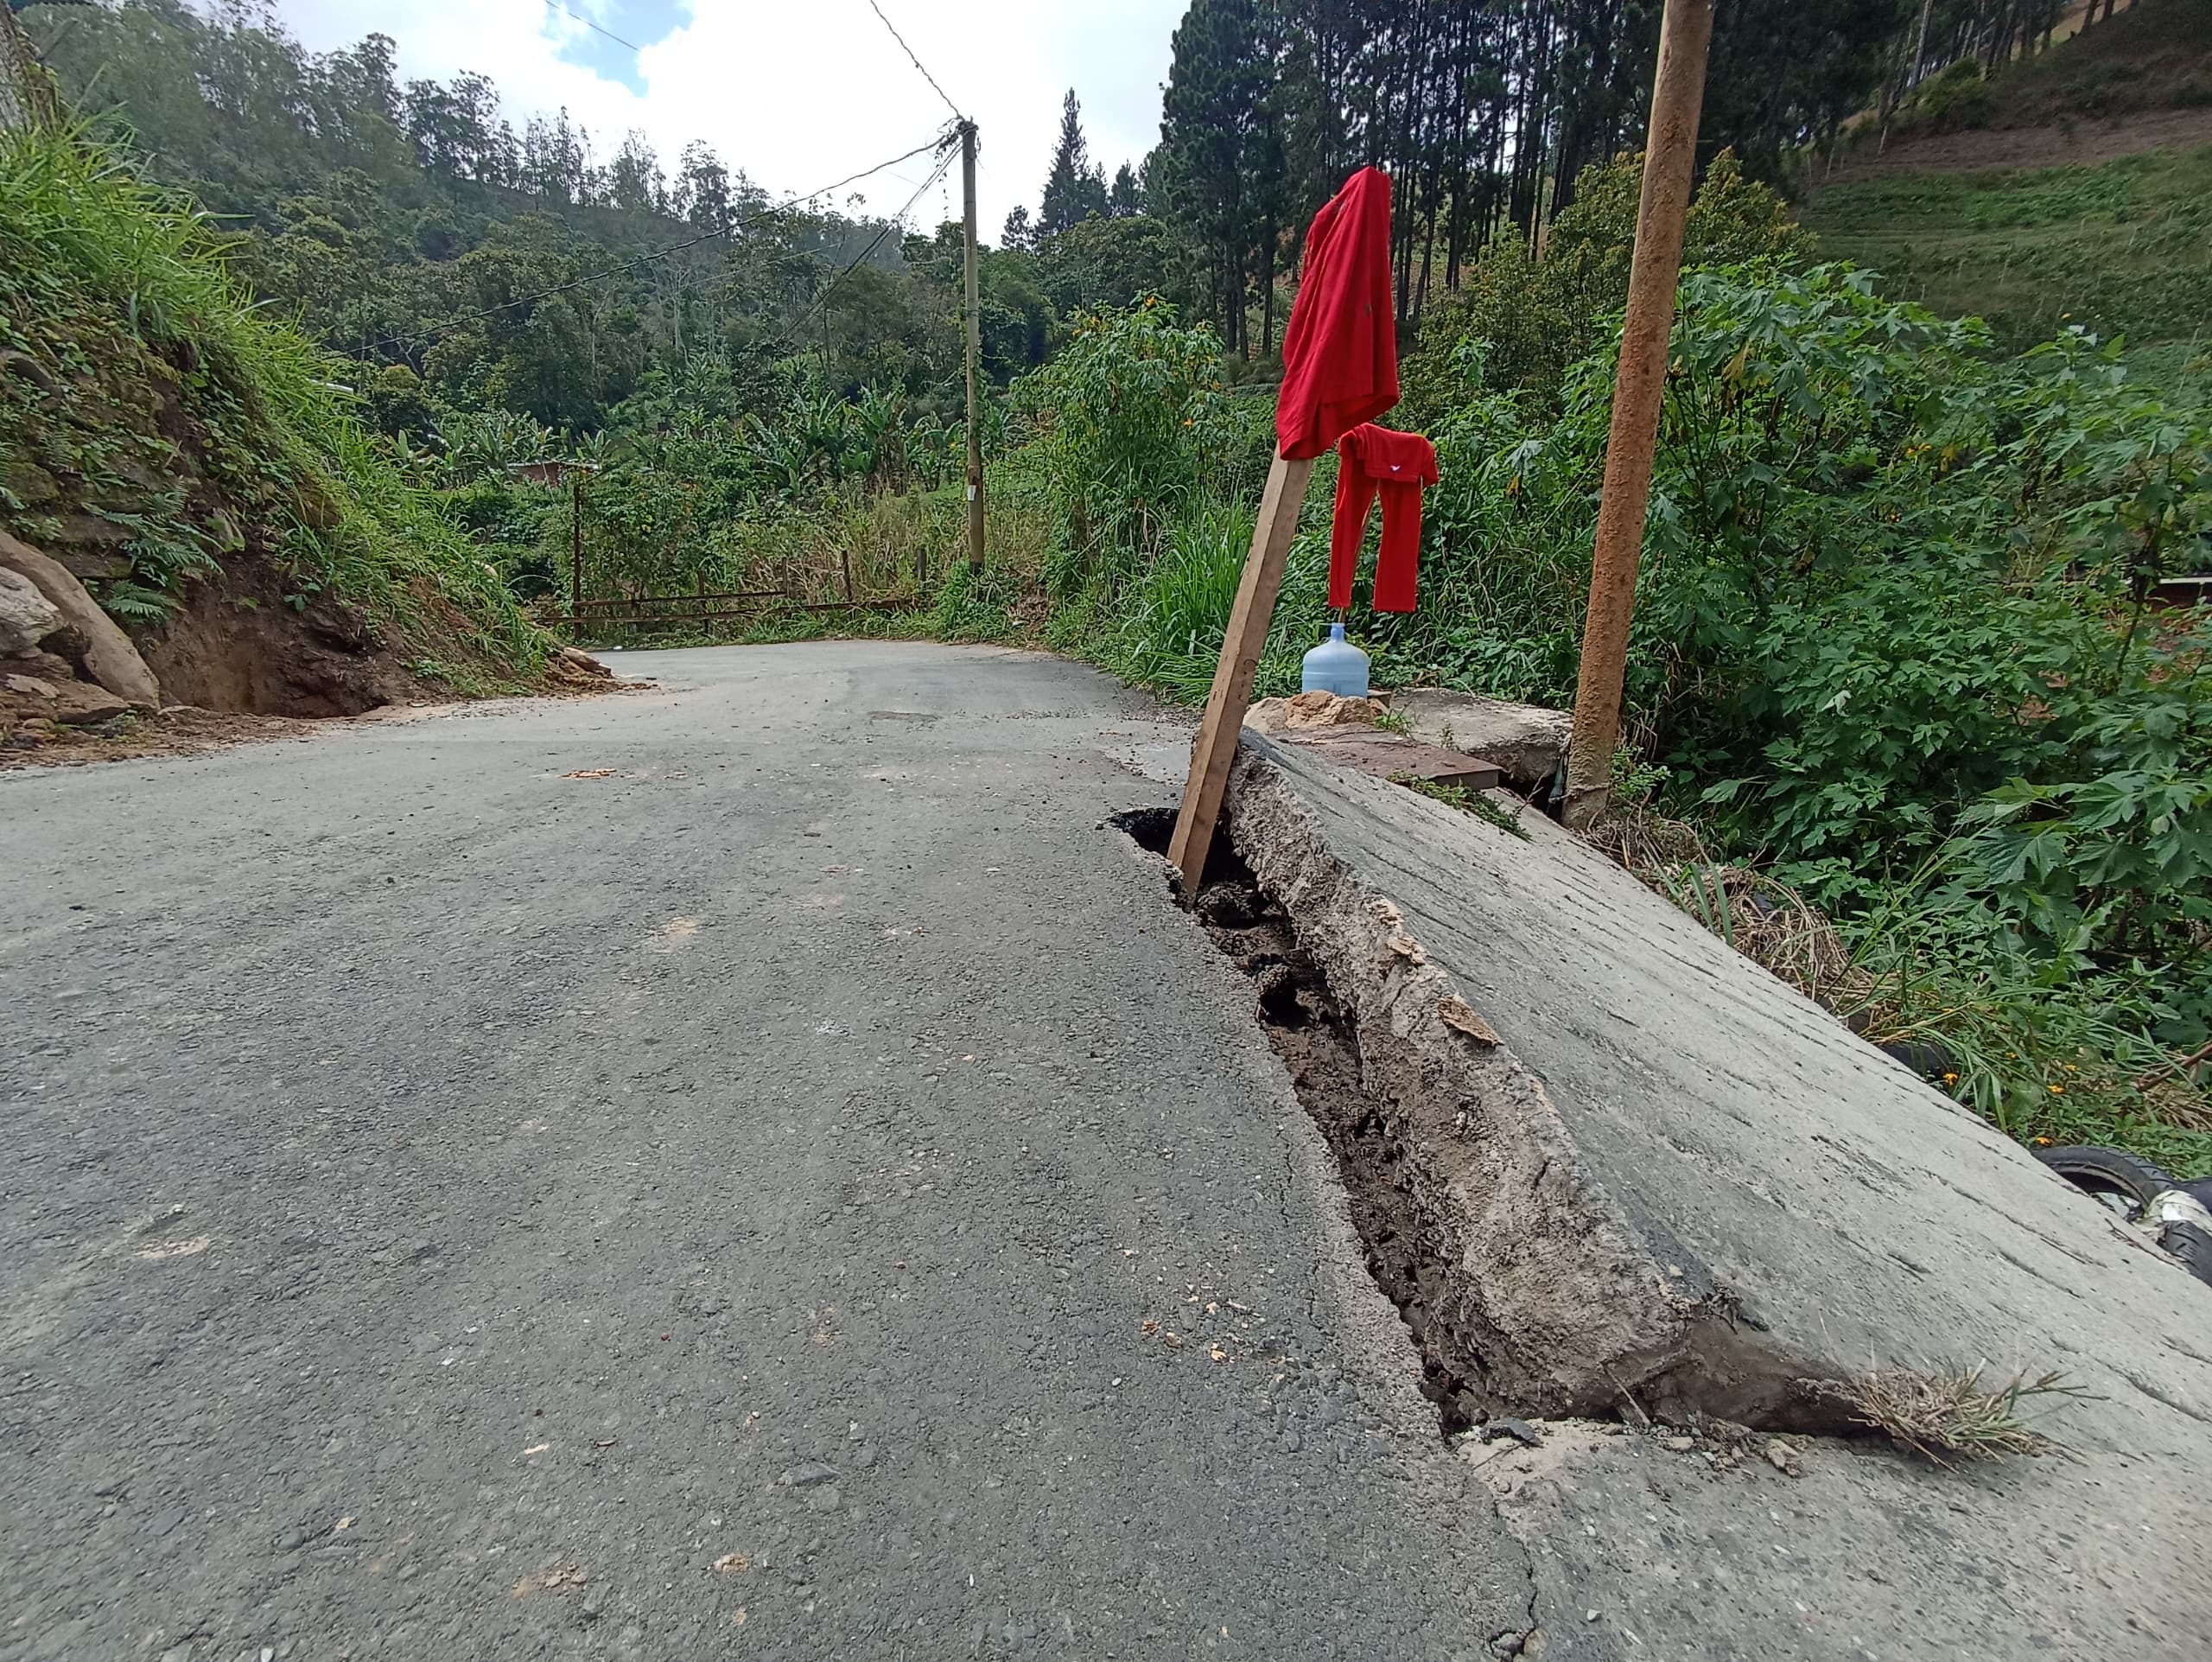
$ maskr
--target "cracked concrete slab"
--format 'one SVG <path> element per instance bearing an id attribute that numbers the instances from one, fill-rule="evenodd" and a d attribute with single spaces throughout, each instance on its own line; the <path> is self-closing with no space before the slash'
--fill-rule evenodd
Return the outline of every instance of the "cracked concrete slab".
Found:
<path id="1" fill-rule="evenodd" d="M 1357 1020 L 1365 1088 L 1386 1105 L 1437 1250 L 1455 1264 L 1452 1318 L 1493 1391 L 1540 1410 L 1605 1413 L 1624 1401 L 1789 1423 L 1795 1379 L 1980 1363 L 1999 1378 L 2057 1368 L 2094 1395 L 2058 1404 L 2044 1425 L 2067 1456 L 1944 1473 L 1872 1443 L 1812 1442 L 1799 1480 L 1776 1472 L 1679 1473 L 1633 1436 L 1531 1456 L 1503 1509 L 1531 1547 L 1547 1639 L 1576 1657 L 1652 1656 L 1655 1633 L 1695 1656 L 2200 1656 L 2212 1602 L 2188 1496 L 2212 1478 L 2212 1347 L 2204 1340 L 2205 1289 L 1988 1128 L 1536 814 L 1523 813 L 1524 842 L 1473 816 L 1247 734 L 1233 794 L 1233 841 Z"/>

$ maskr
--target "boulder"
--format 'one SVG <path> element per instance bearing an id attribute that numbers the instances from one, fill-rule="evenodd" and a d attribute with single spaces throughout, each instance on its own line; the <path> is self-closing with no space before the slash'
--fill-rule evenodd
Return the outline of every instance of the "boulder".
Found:
<path id="1" fill-rule="evenodd" d="M 102 687 L 123 698 L 128 704 L 155 710 L 160 704 L 159 684 L 126 634 L 92 599 L 81 583 L 63 564 L 0 530 L 0 566 L 29 580 L 59 613 L 63 622 L 86 642 L 82 662 L 86 671 Z"/>
<path id="2" fill-rule="evenodd" d="M 99 686 L 74 679 L 59 682 L 19 674 L 0 676 L 0 710 L 22 719 L 40 718 L 69 725 L 93 725 L 126 713 L 135 706 L 130 701 Z"/>
<path id="3" fill-rule="evenodd" d="M 0 659 L 29 658 L 40 653 L 40 642 L 65 626 L 61 614 L 26 576 L 0 566 Z"/>
<path id="4" fill-rule="evenodd" d="M 1497 767 L 1506 781 L 1525 791 L 1540 787 L 1554 775 L 1567 748 L 1573 724 L 1572 713 L 1434 688 L 1401 689 L 1393 695 L 1392 706 L 1412 736 L 1481 757 Z"/>

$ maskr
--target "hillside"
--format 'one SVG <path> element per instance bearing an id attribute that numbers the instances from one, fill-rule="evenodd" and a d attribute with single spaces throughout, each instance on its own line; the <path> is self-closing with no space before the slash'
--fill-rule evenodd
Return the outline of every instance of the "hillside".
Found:
<path id="1" fill-rule="evenodd" d="M 1879 271 L 1885 295 L 1925 304 L 1943 316 L 1982 315 L 2005 347 L 2018 350 L 2073 324 L 2149 351 L 2152 360 L 2175 368 L 2196 356 L 2212 308 L 2212 0 L 2139 0 L 2138 4 L 1988 76 L 1970 59 L 1930 78 L 1892 118 L 1885 146 L 1871 116 L 1842 150 L 1832 172 L 1823 167 L 1801 215 L 1824 254 Z"/>
<path id="2" fill-rule="evenodd" d="M 1929 134 L 2074 126 L 2172 111 L 2212 111 L 2212 0 L 2135 0 L 2134 3 L 2043 51 L 2002 66 L 1986 79 L 1957 67 L 1923 84 L 1916 99 L 1897 114 L 1891 123 L 1890 145 Z"/>
<path id="3" fill-rule="evenodd" d="M 2017 349 L 2075 322 L 2138 347 L 2168 346 L 2185 355 L 2212 319 L 2212 143 L 2187 154 L 2152 150 L 2097 165 L 1944 172 L 1899 167 L 1826 188 L 1814 195 L 1802 214 L 1826 257 L 1845 258 L 1883 273 L 1885 292 L 1951 316 L 1978 315 L 1988 320 L 2002 342 Z"/>
<path id="4" fill-rule="evenodd" d="M 66 133 L 34 130 L 0 133 L 0 522 L 7 559 L 67 613 L 71 597 L 99 602 L 60 630 L 16 587 L 28 619 L 10 650 L 0 723 L 18 748 L 47 742 L 60 723 L 103 708 L 80 690 L 91 681 L 119 691 L 98 658 L 104 614 L 127 628 L 160 687 L 130 686 L 125 702 L 312 716 L 348 714 L 421 693 L 527 686 L 542 676 L 548 644 L 462 536 L 370 445 L 327 353 L 252 304 L 231 276 L 207 218 L 137 181 L 117 158 Z"/>

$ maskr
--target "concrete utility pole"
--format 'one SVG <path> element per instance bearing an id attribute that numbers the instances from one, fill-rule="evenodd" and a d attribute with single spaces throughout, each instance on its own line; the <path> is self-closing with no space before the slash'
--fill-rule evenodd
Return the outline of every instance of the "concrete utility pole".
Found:
<path id="1" fill-rule="evenodd" d="M 1662 402 L 1713 12 L 1713 0 L 1665 0 L 1628 301 L 1619 356 L 1567 767 L 1564 820 L 1571 828 L 1586 828 L 1608 806 L 1628 645 Z"/>
<path id="2" fill-rule="evenodd" d="M 980 571 L 985 561 L 985 514 L 979 382 L 981 329 L 976 177 L 977 128 L 972 121 L 962 118 L 958 124 L 963 163 L 965 309 L 965 362 L 967 417 L 967 456 L 968 562 L 971 571 Z"/>

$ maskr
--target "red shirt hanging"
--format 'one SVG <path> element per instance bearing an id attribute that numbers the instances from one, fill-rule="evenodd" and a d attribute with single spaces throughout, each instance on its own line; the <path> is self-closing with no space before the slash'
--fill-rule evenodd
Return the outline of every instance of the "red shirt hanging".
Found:
<path id="1" fill-rule="evenodd" d="M 1348 430 L 1394 407 L 1400 395 L 1390 283 L 1390 181 L 1382 171 L 1370 167 L 1357 172 L 1315 217 L 1307 233 L 1303 275 L 1283 341 L 1284 374 L 1278 398 L 1277 426 L 1280 454 L 1289 459 L 1319 457 Z"/>
<path id="2" fill-rule="evenodd" d="M 1430 441 L 1421 436 L 1362 424 L 1343 435 L 1338 445 L 1340 462 L 1332 532 L 1328 605 L 1339 611 L 1349 605 L 1368 514 L 1378 494 L 1382 501 L 1382 537 L 1374 587 L 1373 608 L 1379 612 L 1410 612 L 1414 607 L 1422 487 L 1438 482 L 1437 458 Z"/>

